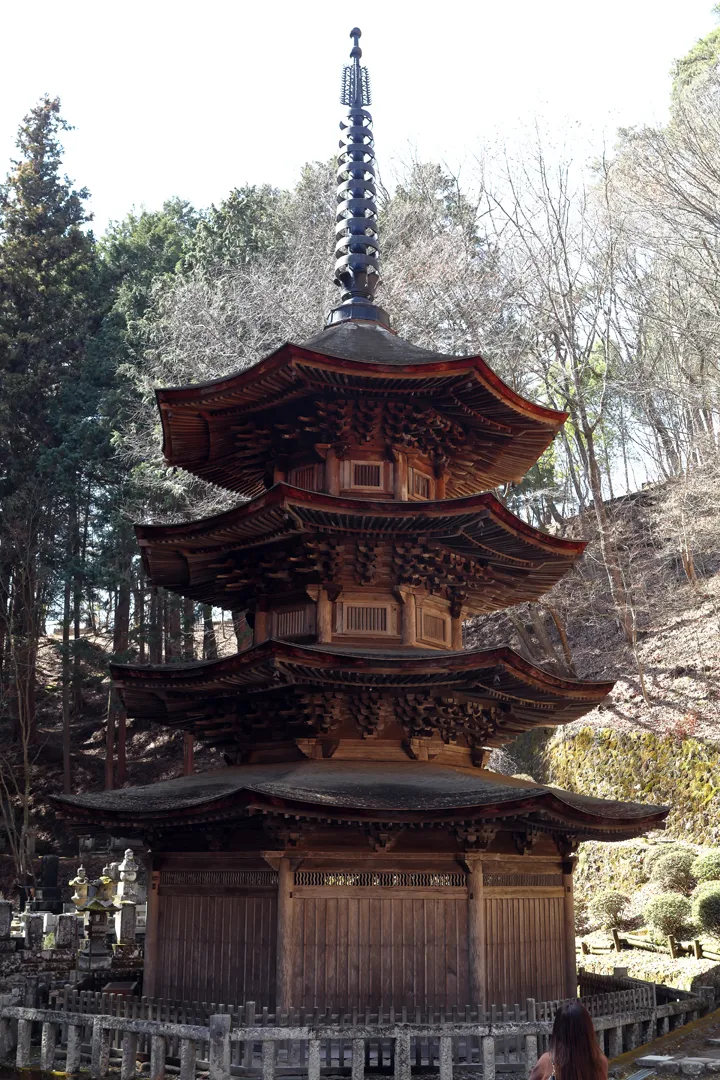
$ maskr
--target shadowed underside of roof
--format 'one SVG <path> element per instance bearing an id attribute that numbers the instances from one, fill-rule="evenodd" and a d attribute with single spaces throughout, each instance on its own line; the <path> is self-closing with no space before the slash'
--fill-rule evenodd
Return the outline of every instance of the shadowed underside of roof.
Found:
<path id="1" fill-rule="evenodd" d="M 185 729 L 225 745 L 233 728 L 267 731 L 281 723 L 291 729 L 294 722 L 312 725 L 319 708 L 330 694 L 330 709 L 344 708 L 359 714 L 368 698 L 387 701 L 393 710 L 407 711 L 407 695 L 414 695 L 423 706 L 420 723 L 424 729 L 433 730 L 449 708 L 464 732 L 480 745 L 498 746 L 513 740 L 522 731 L 537 726 L 557 726 L 579 718 L 605 698 L 614 685 L 558 678 L 532 665 L 508 648 L 457 652 L 417 649 L 395 650 L 349 649 L 324 645 L 300 645 L 272 639 L 243 652 L 217 661 L 162 667 L 113 665 L 110 672 L 129 715 Z"/>
<path id="2" fill-rule="evenodd" d="M 479 357 L 450 357 L 418 349 L 382 328 L 345 323 L 319 334 L 312 349 L 287 344 L 257 364 L 233 376 L 198 385 L 157 390 L 166 460 L 218 485 L 252 496 L 263 491 L 268 456 L 289 449 L 288 434 L 296 438 L 293 450 L 320 442 L 334 442 L 326 407 L 329 402 L 359 399 L 411 404 L 462 432 L 463 451 L 449 454 L 454 466 L 448 474 L 448 495 L 461 495 L 489 488 L 523 476 L 552 441 L 567 415 L 532 404 L 506 386 Z"/>
<path id="3" fill-rule="evenodd" d="M 492 493 L 439 502 L 390 502 L 346 499 L 293 488 L 283 482 L 256 499 L 221 515 L 177 525 L 142 525 L 135 527 L 151 583 L 203 602 L 230 609 L 240 609 L 256 592 L 259 562 L 271 570 L 270 585 L 275 591 L 327 581 L 325 539 L 344 544 L 350 566 L 355 544 L 387 544 L 388 585 L 396 586 L 420 574 L 466 591 L 472 615 L 538 599 L 567 572 L 584 551 L 585 542 L 564 540 L 541 533 L 510 513 Z"/>

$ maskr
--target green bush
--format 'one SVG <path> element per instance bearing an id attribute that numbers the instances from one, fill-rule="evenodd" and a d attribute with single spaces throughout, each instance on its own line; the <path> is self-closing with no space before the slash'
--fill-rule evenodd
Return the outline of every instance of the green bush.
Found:
<path id="1" fill-rule="evenodd" d="M 696 858 L 692 866 L 692 873 L 698 882 L 720 881 L 720 850 L 713 850 L 706 854 Z"/>
<path id="2" fill-rule="evenodd" d="M 588 912 L 592 921 L 598 924 L 603 929 L 610 929 L 617 926 L 628 903 L 628 897 L 624 894 L 614 890 L 605 890 L 597 894 L 588 904 Z"/>
<path id="3" fill-rule="evenodd" d="M 666 936 L 682 936 L 691 915 L 691 903 L 686 897 L 678 893 L 668 892 L 659 894 L 651 899 L 646 906 L 643 913 L 646 923 Z"/>
<path id="4" fill-rule="evenodd" d="M 712 892 L 719 888 L 720 888 L 720 881 L 714 880 L 702 881 L 697 884 L 693 890 L 691 896 L 691 901 L 695 901 L 700 896 L 708 892 Z"/>
<path id="5" fill-rule="evenodd" d="M 699 892 L 692 903 L 692 914 L 693 918 L 704 932 L 714 936 L 720 936 L 720 881 L 713 889 L 707 888 Z"/>
<path id="6" fill-rule="evenodd" d="M 678 892 L 688 896 L 697 882 L 692 871 L 695 860 L 695 856 L 693 852 L 687 849 L 672 850 L 656 860 L 651 871 L 651 880 L 664 890 L 668 892 Z"/>
<path id="7" fill-rule="evenodd" d="M 649 878 L 657 861 L 668 854 L 678 851 L 687 851 L 691 850 L 679 842 L 661 842 L 650 845 L 644 858 L 643 867 L 646 875 Z"/>

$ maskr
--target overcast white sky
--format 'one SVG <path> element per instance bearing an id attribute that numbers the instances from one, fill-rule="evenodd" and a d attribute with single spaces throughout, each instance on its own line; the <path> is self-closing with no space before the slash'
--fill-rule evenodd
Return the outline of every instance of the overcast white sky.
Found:
<path id="1" fill-rule="evenodd" d="M 77 129 L 65 138 L 67 172 L 91 191 L 97 231 L 135 206 L 156 207 L 175 194 L 202 206 L 221 200 L 233 186 L 251 183 L 291 184 L 305 161 L 329 158 L 337 141 L 339 72 L 350 48 L 349 31 L 356 23 L 363 31 L 364 58 L 372 75 L 376 148 L 381 169 L 414 147 L 419 157 L 461 164 L 482 140 L 495 139 L 540 115 L 559 138 L 606 132 L 611 139 L 617 126 L 662 120 L 666 115 L 672 62 L 715 25 L 711 0 L 519 0 L 502 2 L 373 0 L 364 4 L 322 0 L 205 0 L 201 3 L 184 0 L 73 0 L 70 4 L 36 0 L 3 5 L 3 39 L 0 57 L 0 175 L 6 173 L 18 122 L 44 91 L 62 98 L 64 115 Z"/>

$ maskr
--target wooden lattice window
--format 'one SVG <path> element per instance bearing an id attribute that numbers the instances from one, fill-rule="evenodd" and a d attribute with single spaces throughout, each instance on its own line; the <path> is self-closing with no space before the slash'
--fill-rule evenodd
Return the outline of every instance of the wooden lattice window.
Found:
<path id="1" fill-rule="evenodd" d="M 360 487 L 381 488 L 382 484 L 382 469 L 381 464 L 377 463 L 354 462 L 352 466 L 352 483 L 354 487 Z"/>
<path id="2" fill-rule="evenodd" d="M 352 605 L 345 605 L 345 628 L 347 632 L 388 633 L 388 610 L 386 606 Z"/>
<path id="3" fill-rule="evenodd" d="M 441 616 L 424 612 L 422 630 L 425 639 L 442 643 L 446 643 L 447 639 L 447 619 Z"/>
<path id="4" fill-rule="evenodd" d="M 369 604 L 340 602 L 335 605 L 335 627 L 337 633 L 364 635 L 384 635 L 397 633 L 396 624 L 397 620 L 395 606 L 391 604 Z"/>
<path id="5" fill-rule="evenodd" d="M 364 459 L 343 459 L 340 463 L 340 484 L 341 490 L 362 492 L 385 496 L 391 494 L 393 490 L 393 466 L 392 462 Z"/>
<path id="6" fill-rule="evenodd" d="M 280 638 L 286 638 L 302 636 L 312 632 L 312 628 L 310 624 L 310 609 L 305 606 L 301 607 L 277 611 L 274 614 L 274 636 Z"/>
<path id="7" fill-rule="evenodd" d="M 292 469 L 290 475 L 290 482 L 295 486 L 302 489 L 318 491 L 322 489 L 322 465 L 316 464 L 311 464 Z"/>
<path id="8" fill-rule="evenodd" d="M 432 496 L 432 481 L 430 477 L 412 468 L 411 473 L 411 493 L 414 498 L 429 500 Z"/>

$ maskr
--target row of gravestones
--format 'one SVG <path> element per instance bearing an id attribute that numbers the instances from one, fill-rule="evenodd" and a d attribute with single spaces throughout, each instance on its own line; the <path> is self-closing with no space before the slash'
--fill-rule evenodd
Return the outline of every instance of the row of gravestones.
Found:
<path id="1" fill-rule="evenodd" d="M 80 867 L 75 878 L 69 883 L 74 890 L 72 897 L 74 911 L 64 910 L 58 880 L 59 862 L 57 856 L 44 856 L 41 862 L 40 882 L 17 922 L 13 924 L 13 909 L 10 901 L 0 900 L 0 953 L 15 951 L 18 947 L 35 952 L 49 946 L 57 955 L 78 953 L 79 970 L 99 970 L 110 967 L 114 958 L 120 963 L 131 963 L 141 956 L 136 940 L 138 928 L 138 907 L 144 915 L 144 889 L 137 882 L 139 869 L 131 849 L 126 849 L 123 861 L 107 865 L 98 879 L 89 880 L 84 867 Z M 110 939 L 113 929 L 115 941 L 111 948 Z"/>

